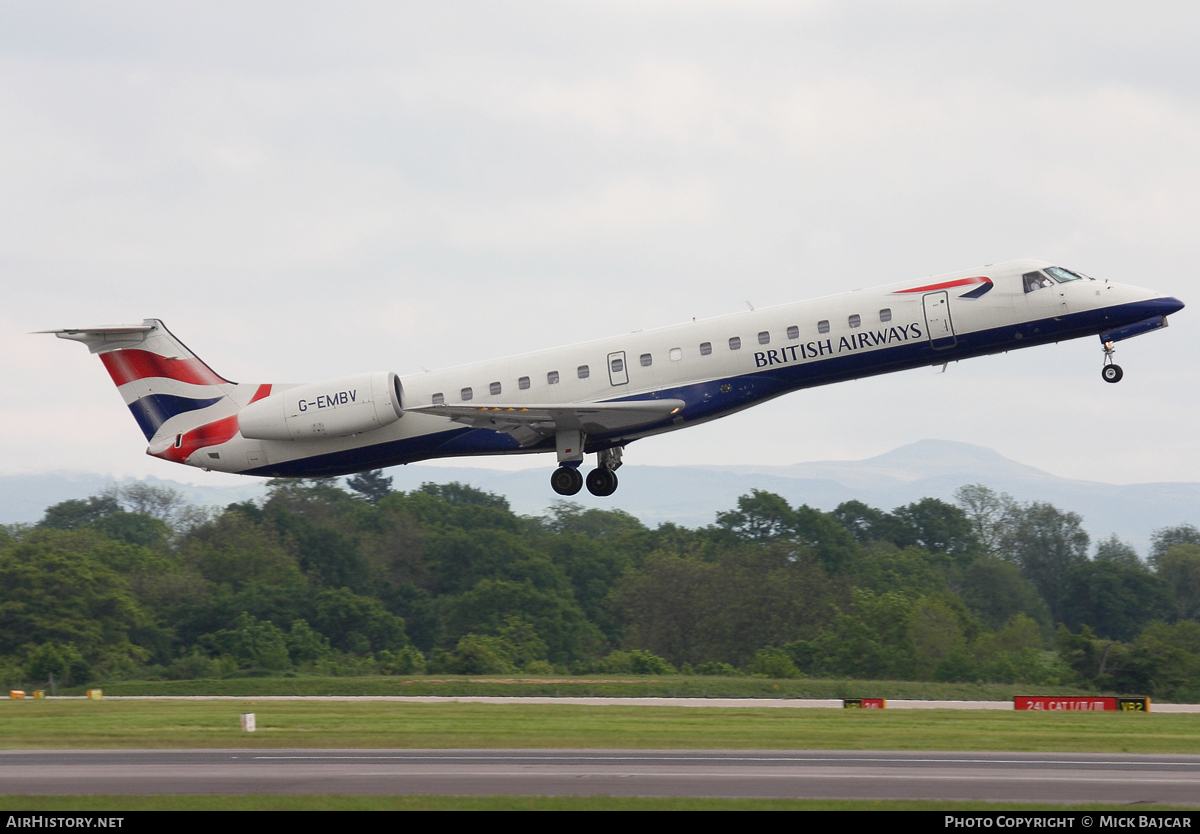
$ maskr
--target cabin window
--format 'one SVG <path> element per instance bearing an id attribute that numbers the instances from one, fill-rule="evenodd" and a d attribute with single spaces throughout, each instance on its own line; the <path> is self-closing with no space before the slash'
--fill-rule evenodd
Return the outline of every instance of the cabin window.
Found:
<path id="1" fill-rule="evenodd" d="M 761 345 L 766 345 L 770 343 L 770 335 L 768 331 L 763 331 L 758 334 L 758 343 Z"/>
<path id="2" fill-rule="evenodd" d="M 671 348 L 669 352 L 669 357 L 671 361 L 680 361 L 682 357 L 682 352 L 681 348 L 675 347 L 677 348 Z"/>
<path id="3" fill-rule="evenodd" d="M 797 325 L 792 325 L 787 328 L 787 338 L 790 340 L 799 340 L 799 329 Z"/>
<path id="4" fill-rule="evenodd" d="M 712 347 L 711 342 L 702 342 L 699 347 L 701 356 L 706 356 L 712 354 Z"/>
<path id="5" fill-rule="evenodd" d="M 583 379 L 589 378 L 590 374 L 590 369 L 588 365 L 582 365 L 577 367 L 577 372 L 578 378 Z"/>
<path id="6" fill-rule="evenodd" d="M 489 384 L 489 391 L 492 396 L 501 395 L 502 387 L 500 382 L 496 381 Z"/>
<path id="7" fill-rule="evenodd" d="M 880 321 L 885 323 L 892 321 L 892 311 L 888 308 L 884 308 L 879 311 L 879 317 Z"/>
<path id="8" fill-rule="evenodd" d="M 547 383 L 551 385 L 560 383 L 559 372 L 555 371 L 551 371 L 547 373 Z"/>
<path id="9" fill-rule="evenodd" d="M 469 401 L 473 399 L 473 392 L 471 387 L 467 387 L 460 390 L 460 394 L 462 401 Z"/>
<path id="10" fill-rule="evenodd" d="M 828 320 L 822 320 L 818 322 L 818 332 L 822 334 L 828 333 L 830 330 L 830 324 Z"/>
<path id="11" fill-rule="evenodd" d="M 735 336 L 729 339 L 729 347 L 731 351 L 735 351 L 741 349 L 741 342 L 740 337 Z"/>
<path id="12" fill-rule="evenodd" d="M 617 374 L 624 372 L 624 361 L 620 358 L 613 358 L 610 364 L 612 373 Z"/>
<path id="13" fill-rule="evenodd" d="M 644 367 L 648 367 L 652 365 L 652 355 L 649 353 L 645 353 L 640 356 L 640 364 Z"/>
<path id="14" fill-rule="evenodd" d="M 531 384 L 529 376 L 521 376 L 518 381 L 518 386 L 520 390 L 525 390 L 529 389 Z"/>
<path id="15" fill-rule="evenodd" d="M 856 328 L 860 327 L 861 323 L 861 318 L 859 314 L 854 314 L 849 316 L 848 322 L 850 328 Z"/>
<path id="16" fill-rule="evenodd" d="M 444 405 L 444 393 L 435 393 L 432 397 L 432 405 Z"/>

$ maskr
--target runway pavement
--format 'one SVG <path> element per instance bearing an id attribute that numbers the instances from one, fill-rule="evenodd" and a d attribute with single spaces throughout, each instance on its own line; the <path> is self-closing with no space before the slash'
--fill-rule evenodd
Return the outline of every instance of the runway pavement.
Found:
<path id="1" fill-rule="evenodd" d="M 0 794 L 314 794 L 577 795 L 908 799 L 1198 804 L 1200 800 L 1200 755 L 1174 755 L 817 751 L 469 750 L 254 750 L 0 751 Z"/>

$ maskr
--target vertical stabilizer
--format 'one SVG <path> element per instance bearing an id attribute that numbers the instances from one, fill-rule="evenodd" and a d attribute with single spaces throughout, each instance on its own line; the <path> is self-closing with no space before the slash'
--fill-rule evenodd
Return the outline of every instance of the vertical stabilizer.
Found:
<path id="1" fill-rule="evenodd" d="M 145 319 L 141 325 L 120 325 L 47 331 L 61 338 L 82 342 L 100 358 L 148 441 L 181 434 L 236 411 L 226 399 L 236 385 L 216 374 L 184 345 L 158 319 Z"/>

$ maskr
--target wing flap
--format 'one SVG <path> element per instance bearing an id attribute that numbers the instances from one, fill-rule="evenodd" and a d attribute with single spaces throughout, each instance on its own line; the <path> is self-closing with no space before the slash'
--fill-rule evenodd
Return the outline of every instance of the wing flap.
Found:
<path id="1" fill-rule="evenodd" d="M 446 417 L 457 422 L 477 428 L 484 428 L 512 433 L 525 445 L 559 430 L 581 430 L 587 433 L 603 433 L 650 424 L 677 414 L 686 404 L 677 398 L 620 402 L 535 404 L 498 404 L 485 406 L 457 405 L 433 405 L 410 407 L 405 411 Z"/>

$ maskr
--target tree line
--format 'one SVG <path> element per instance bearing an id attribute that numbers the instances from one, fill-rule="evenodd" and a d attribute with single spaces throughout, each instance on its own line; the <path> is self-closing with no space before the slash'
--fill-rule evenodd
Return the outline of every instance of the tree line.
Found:
<path id="1" fill-rule="evenodd" d="M 0 675 L 9 682 L 72 684 L 131 678 L 176 679 L 268 674 L 627 673 L 744 674 L 1077 685 L 1189 700 L 1200 700 L 1200 530 L 1188 523 L 1155 531 L 1146 559 L 1114 535 L 1093 545 L 1079 516 L 1041 502 L 1021 503 L 981 485 L 963 486 L 951 502 L 928 498 L 887 512 L 852 500 L 827 513 L 756 490 L 699 530 L 666 523 L 651 529 L 627 513 L 558 502 L 542 517 L 517 516 L 504 498 L 453 482 L 399 493 L 379 471 L 350 478 L 272 481 L 265 499 L 210 511 L 185 504 L 175 491 L 137 483 L 48 507 L 40 523 L 0 528 Z"/>

